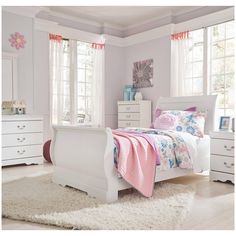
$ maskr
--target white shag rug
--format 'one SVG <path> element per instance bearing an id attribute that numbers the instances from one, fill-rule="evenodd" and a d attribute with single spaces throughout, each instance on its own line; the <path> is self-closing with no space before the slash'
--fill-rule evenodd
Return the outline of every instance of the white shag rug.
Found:
<path id="1" fill-rule="evenodd" d="M 94 198 L 89 197 L 86 193 L 69 187 L 65 188 L 55 184 L 51 180 L 51 174 L 37 177 L 29 177 L 3 184 L 2 189 L 2 211 L 3 217 L 13 219 L 58 226 L 60 227 L 76 229 L 105 230 L 125 230 L 129 229 L 138 230 L 145 229 L 166 230 L 177 229 L 183 222 L 190 208 L 194 195 L 194 191 L 191 186 L 167 183 L 156 183 L 153 196 L 150 198 L 144 198 L 141 194 L 134 190 L 122 191 L 117 202 L 108 204 L 100 202 Z"/>

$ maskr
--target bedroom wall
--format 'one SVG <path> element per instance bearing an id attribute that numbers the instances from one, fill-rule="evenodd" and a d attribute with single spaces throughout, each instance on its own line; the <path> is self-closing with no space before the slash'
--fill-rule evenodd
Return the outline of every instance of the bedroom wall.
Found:
<path id="1" fill-rule="evenodd" d="M 117 101 L 123 99 L 123 87 L 125 80 L 125 73 L 124 68 L 125 64 L 124 57 L 124 53 L 125 49 L 121 47 L 116 46 L 106 45 L 105 50 L 105 126 L 113 128 L 117 128 Z"/>
<path id="2" fill-rule="evenodd" d="M 6 12 L 2 12 L 2 24 L 3 28 L 2 33 L 2 51 L 16 53 L 18 56 L 18 98 L 26 101 L 27 107 L 27 112 L 32 112 L 34 108 L 33 89 L 34 85 L 33 74 L 34 74 L 33 69 L 33 19 L 28 17 L 21 16 Z M 24 35 L 26 41 L 25 48 L 18 50 L 11 46 L 8 40 L 11 34 L 15 34 L 13 33 L 18 32 Z"/>
<path id="3" fill-rule="evenodd" d="M 165 36 L 160 38 L 131 46 L 125 48 L 125 77 L 124 84 L 132 84 L 132 71 L 134 62 L 141 61 L 147 59 L 153 59 L 153 87 L 138 89 L 142 93 L 145 100 L 152 100 L 152 110 L 154 110 L 156 106 L 157 99 L 161 96 L 170 96 L 170 88 L 171 54 L 171 44 L 169 36 Z"/>
<path id="4" fill-rule="evenodd" d="M 49 37 L 47 32 L 39 31 L 34 29 L 34 109 L 33 113 L 42 115 L 44 119 L 44 140 L 48 140 L 51 136 L 51 132 L 49 124 L 50 124 L 50 96 L 49 89 L 50 91 L 49 68 Z"/>
<path id="5" fill-rule="evenodd" d="M 3 28 L 2 33 L 2 51 L 16 53 L 18 56 L 17 63 L 18 61 L 18 99 L 22 99 L 25 100 L 27 108 L 26 112 L 29 114 L 43 115 L 44 119 L 44 140 L 47 140 L 49 137 L 49 85 L 48 52 L 48 34 L 45 32 L 35 31 L 33 18 L 14 14 L 2 11 L 2 24 Z M 11 34 L 17 32 L 18 32 L 24 35 L 26 41 L 25 48 L 17 50 L 11 46 L 8 40 Z"/>

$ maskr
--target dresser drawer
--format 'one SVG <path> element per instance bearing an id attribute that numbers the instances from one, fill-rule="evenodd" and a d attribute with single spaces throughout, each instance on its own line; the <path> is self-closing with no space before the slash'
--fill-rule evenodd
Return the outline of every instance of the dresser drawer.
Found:
<path id="1" fill-rule="evenodd" d="M 41 156 L 42 154 L 42 145 L 31 145 L 33 146 L 28 146 L 10 147 L 6 147 L 2 148 L 2 160 L 6 160 L 22 158 L 33 157 L 37 156 Z"/>
<path id="2" fill-rule="evenodd" d="M 5 134 L 21 133 L 38 132 L 42 132 L 43 126 L 43 122 L 41 121 L 3 121 L 2 124 L 2 133 Z"/>
<path id="3" fill-rule="evenodd" d="M 131 120 L 138 121 L 140 120 L 140 113 L 119 113 L 118 116 L 118 120 L 129 120 L 127 121 Z"/>
<path id="4" fill-rule="evenodd" d="M 140 127 L 140 122 L 138 121 L 118 121 L 118 126 L 119 128 L 130 127 Z"/>
<path id="5" fill-rule="evenodd" d="M 2 146 L 5 147 L 18 146 L 27 145 L 42 144 L 43 142 L 43 134 L 41 133 L 25 133 L 23 134 L 3 134 L 2 137 Z"/>
<path id="6" fill-rule="evenodd" d="M 211 142 L 211 154 L 221 155 L 228 156 L 234 156 L 234 142 L 233 140 L 221 139 L 213 139 L 212 137 Z"/>
<path id="7" fill-rule="evenodd" d="M 138 105 L 134 105 L 130 104 L 132 105 L 119 105 L 118 108 L 118 112 L 139 112 L 140 110 L 140 106 Z"/>
<path id="8" fill-rule="evenodd" d="M 234 174 L 234 158 L 230 157 L 224 156 L 211 155 L 211 170 L 223 172 L 228 173 Z"/>

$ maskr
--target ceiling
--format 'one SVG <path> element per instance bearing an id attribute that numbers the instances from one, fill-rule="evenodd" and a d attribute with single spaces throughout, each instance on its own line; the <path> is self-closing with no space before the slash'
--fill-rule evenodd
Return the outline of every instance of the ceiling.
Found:
<path id="1" fill-rule="evenodd" d="M 117 27 L 121 27 L 126 28 L 132 25 L 135 25 L 140 23 L 169 15 L 176 15 L 191 11 L 201 7 L 191 6 L 51 6 L 53 7 L 48 7 L 49 11 L 56 13 L 67 15 L 89 21 L 91 21 L 102 24 L 106 23 L 109 24 L 116 25 Z"/>
<path id="2" fill-rule="evenodd" d="M 159 27 L 169 24 L 176 24 L 202 16 L 226 9 L 231 6 L 139 6 L 135 6 L 6 6 L 2 7 L 3 11 L 6 11 L 22 15 L 33 17 L 44 20 L 53 22 L 60 25 L 80 30 L 98 34 L 107 34 L 120 37 L 125 37 Z"/>

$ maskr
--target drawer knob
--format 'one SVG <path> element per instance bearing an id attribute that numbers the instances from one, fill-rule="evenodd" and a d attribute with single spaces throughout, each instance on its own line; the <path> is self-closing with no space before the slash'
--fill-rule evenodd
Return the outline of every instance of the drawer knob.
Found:
<path id="1" fill-rule="evenodd" d="M 126 115 L 127 118 L 130 118 L 132 116 L 130 115 Z"/>
<path id="2" fill-rule="evenodd" d="M 224 147 L 226 151 L 230 151 L 234 149 L 234 146 L 229 147 L 226 145 L 224 145 Z"/>
<path id="3" fill-rule="evenodd" d="M 224 162 L 225 167 L 230 168 L 234 166 L 234 163 L 229 164 L 226 162 Z"/>
<path id="4" fill-rule="evenodd" d="M 22 138 L 17 138 L 18 143 L 19 142 L 21 142 L 25 141 L 25 138 L 24 137 Z"/>
<path id="5" fill-rule="evenodd" d="M 132 124 L 129 122 L 125 124 L 128 126 L 130 126 Z"/>
<path id="6" fill-rule="evenodd" d="M 17 153 L 21 155 L 25 153 L 25 150 L 20 150 L 22 151 L 18 150 Z"/>
<path id="7" fill-rule="evenodd" d="M 23 129 L 27 126 L 24 125 L 20 126 L 21 125 L 17 125 L 17 128 L 22 130 Z"/>

